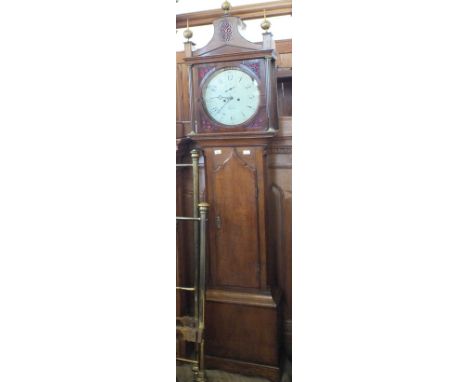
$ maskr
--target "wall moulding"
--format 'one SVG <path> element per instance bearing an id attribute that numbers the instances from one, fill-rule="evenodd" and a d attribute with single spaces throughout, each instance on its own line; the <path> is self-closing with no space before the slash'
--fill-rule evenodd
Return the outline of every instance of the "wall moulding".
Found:
<path id="1" fill-rule="evenodd" d="M 292 0 L 283 0 L 279 1 L 276 1 L 233 7 L 230 12 L 231 15 L 240 17 L 243 20 L 259 19 L 264 17 L 264 10 L 266 11 L 267 17 L 272 17 L 288 15 L 292 15 Z M 180 14 L 176 16 L 176 29 L 185 28 L 188 20 L 191 27 L 211 24 L 213 20 L 217 19 L 223 15 L 223 11 L 219 8 L 205 11 L 190 13 Z"/>

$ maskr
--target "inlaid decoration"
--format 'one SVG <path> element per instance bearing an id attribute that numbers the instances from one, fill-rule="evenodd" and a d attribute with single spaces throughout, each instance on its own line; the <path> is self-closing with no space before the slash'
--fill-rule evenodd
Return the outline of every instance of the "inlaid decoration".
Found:
<path id="1" fill-rule="evenodd" d="M 220 25 L 220 31 L 221 37 L 224 42 L 227 42 L 231 40 L 232 36 L 232 25 L 226 20 L 224 20 Z"/>

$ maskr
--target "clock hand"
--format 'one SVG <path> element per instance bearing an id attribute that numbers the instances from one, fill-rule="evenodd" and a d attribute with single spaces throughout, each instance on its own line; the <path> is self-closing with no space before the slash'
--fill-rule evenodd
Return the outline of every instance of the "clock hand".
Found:
<path id="1" fill-rule="evenodd" d="M 235 98 L 231 96 L 232 97 L 225 97 L 230 99 L 223 105 L 222 106 L 216 113 L 217 114 L 231 101 Z"/>
<path id="2" fill-rule="evenodd" d="M 219 95 L 215 97 L 211 97 L 210 99 L 229 99 L 229 97 Z"/>
<path id="3" fill-rule="evenodd" d="M 224 91 L 227 92 L 233 90 L 235 87 L 235 86 L 232 87 Z"/>

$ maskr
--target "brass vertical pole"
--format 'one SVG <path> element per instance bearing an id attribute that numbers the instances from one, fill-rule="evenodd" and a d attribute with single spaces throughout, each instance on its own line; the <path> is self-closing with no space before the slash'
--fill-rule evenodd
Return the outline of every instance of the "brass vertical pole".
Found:
<path id="1" fill-rule="evenodd" d="M 207 218 L 209 203 L 203 202 L 199 203 L 200 215 L 200 247 L 199 278 L 199 313 L 198 330 L 200 338 L 198 344 L 198 364 L 199 368 L 196 382 L 206 382 L 205 373 L 204 357 L 205 325 L 205 304 L 206 282 L 206 246 L 207 224 Z"/>
<path id="2" fill-rule="evenodd" d="M 197 324 L 199 320 L 199 249 L 199 222 L 195 220 L 193 223 L 193 242 L 194 246 L 193 248 L 194 284 L 194 319 Z M 199 218 L 199 210 L 198 206 L 199 202 L 199 153 L 196 149 L 191 151 L 192 162 L 193 198 L 192 197 L 193 205 L 193 217 Z M 194 379 L 198 374 L 198 365 L 193 367 Z M 197 346 L 197 358 L 199 352 L 198 343 Z"/>
<path id="3" fill-rule="evenodd" d="M 193 263 L 195 268 L 194 271 L 194 284 L 195 290 L 194 297 L 195 295 L 194 310 L 194 318 L 198 321 L 199 310 L 198 295 L 199 273 L 198 264 L 199 266 L 199 222 L 195 220 L 193 226 L 194 233 L 193 231 L 194 238 L 193 242 L 194 246 L 194 259 Z M 199 202 L 199 152 L 196 150 L 192 150 L 191 153 L 192 161 L 193 187 L 193 217 L 199 218 L 199 210 L 198 206 Z"/>

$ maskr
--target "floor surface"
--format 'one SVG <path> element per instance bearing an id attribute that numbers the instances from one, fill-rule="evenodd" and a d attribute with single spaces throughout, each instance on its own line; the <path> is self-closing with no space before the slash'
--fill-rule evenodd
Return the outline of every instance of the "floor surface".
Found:
<path id="1" fill-rule="evenodd" d="M 228 373 L 223 371 L 215 370 L 207 370 L 206 375 L 208 382 L 270 382 L 269 380 L 262 378 L 250 377 L 237 374 Z M 179 382 L 192 382 L 193 380 L 192 373 L 190 365 L 186 365 L 182 366 L 177 366 L 177 377 Z M 291 361 L 287 360 L 283 364 L 283 373 L 282 377 L 281 382 L 292 382 L 292 366 Z"/>

